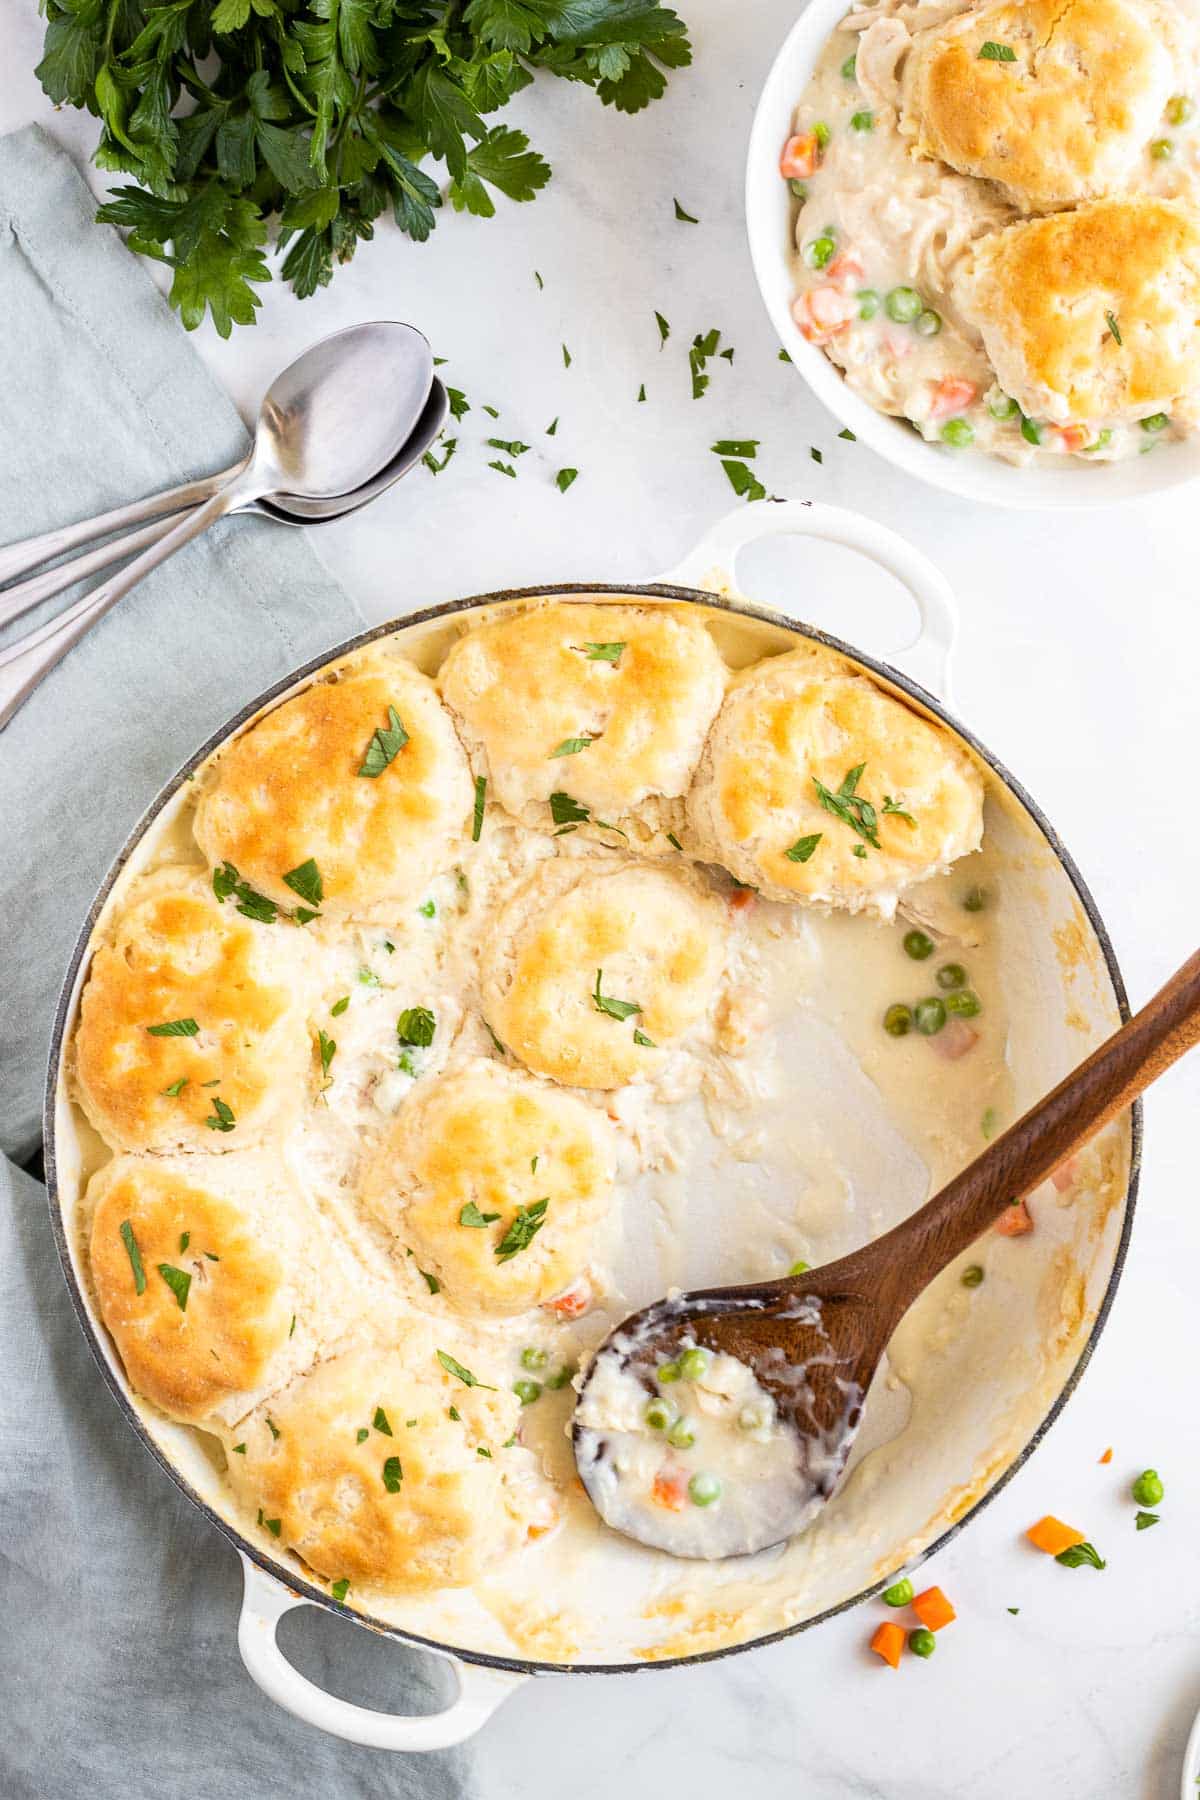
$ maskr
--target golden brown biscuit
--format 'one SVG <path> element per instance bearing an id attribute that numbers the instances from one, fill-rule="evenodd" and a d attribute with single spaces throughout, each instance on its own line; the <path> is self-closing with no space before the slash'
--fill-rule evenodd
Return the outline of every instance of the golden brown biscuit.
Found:
<path id="1" fill-rule="evenodd" d="M 439 1339 L 413 1320 L 402 1325 L 390 1348 L 355 1348 L 324 1362 L 289 1386 L 237 1429 L 244 1451 L 228 1456 L 234 1488 L 268 1532 L 330 1580 L 398 1592 L 467 1585 L 521 1545 L 531 1528 L 544 1527 L 546 1499 L 533 1472 L 531 1453 L 514 1443 L 520 1408 L 503 1375 L 452 1339 Z M 467 1385 L 438 1360 L 437 1350 L 495 1389 Z"/>
<path id="2" fill-rule="evenodd" d="M 922 152 L 965 174 L 997 181 L 1025 211 L 1096 197 L 1124 183 L 1152 134 L 1176 82 L 1169 15 L 1147 0 L 1001 0 L 969 9 L 917 34 L 903 71 L 902 127 Z"/>
<path id="3" fill-rule="evenodd" d="M 93 1125 L 114 1149 L 159 1151 L 179 1148 L 224 1151 L 253 1145 L 300 1096 L 310 1048 L 303 1016 L 304 978 L 300 967 L 301 935 L 290 926 L 257 924 L 218 904 L 206 876 L 166 868 L 144 883 L 95 955 L 83 995 L 75 1044 L 75 1074 L 80 1101 Z"/>
<path id="4" fill-rule="evenodd" d="M 455 714 L 478 767 L 487 773 L 495 800 L 528 824 L 547 824 L 550 796 L 558 793 L 575 802 L 575 811 L 560 802 L 552 823 L 586 825 L 586 817 L 626 825 L 635 818 L 653 830 L 655 803 L 684 795 L 724 689 L 726 668 L 700 617 L 683 607 L 551 603 L 508 614 L 465 635 L 450 651 L 439 676 L 442 693 Z"/>
<path id="5" fill-rule="evenodd" d="M 194 1422 L 237 1419 L 255 1403 L 263 1389 L 288 1378 L 311 1348 L 329 1274 L 320 1277 L 304 1262 L 305 1213 L 274 1158 L 258 1151 L 210 1159 L 118 1156 L 93 1178 L 87 1191 L 92 1210 L 90 1261 L 97 1303 L 134 1389 L 176 1418 Z"/>
<path id="6" fill-rule="evenodd" d="M 1200 214 L 1181 201 L 1140 197 L 1102 200 L 1088 206 L 1015 225 L 980 240 L 958 277 L 955 295 L 965 315 L 977 325 L 1000 383 L 1029 416 L 1061 423 L 1135 419 L 1170 409 L 1175 401 L 1200 387 Z"/>
<path id="7" fill-rule="evenodd" d="M 978 773 L 948 735 L 864 678 L 822 656 L 801 649 L 757 663 L 736 677 L 712 732 L 689 801 L 689 820 L 707 854 L 771 899 L 802 900 L 891 913 L 898 893 L 978 847 L 982 834 L 982 784 Z"/>
<path id="8" fill-rule="evenodd" d="M 668 1049 L 704 1020 L 713 1001 L 725 958 L 725 907 L 691 878 L 653 865 L 585 858 L 560 858 L 541 866 L 500 911 L 483 957 L 483 1002 L 488 1023 L 507 1049 L 533 1071 L 572 1086 L 610 1089 L 657 1075 Z"/>
<path id="9" fill-rule="evenodd" d="M 464 753 L 432 682 L 402 657 L 377 648 L 345 662 L 334 678 L 322 678 L 274 710 L 219 752 L 196 813 L 195 836 L 212 863 L 230 862 L 252 887 L 290 911 L 306 901 L 284 878 L 314 861 L 320 874 L 322 916 L 346 915 L 416 894 L 454 859 L 455 842 L 471 815 L 473 788 Z"/>
<path id="10" fill-rule="evenodd" d="M 594 1108 L 497 1062 L 479 1059 L 431 1082 L 404 1105 L 368 1177 L 363 1198 L 389 1231 L 439 1277 L 450 1304 L 498 1314 L 518 1312 L 540 1304 L 567 1287 L 585 1266 L 596 1226 L 603 1217 L 613 1188 L 614 1154 L 608 1123 Z"/>

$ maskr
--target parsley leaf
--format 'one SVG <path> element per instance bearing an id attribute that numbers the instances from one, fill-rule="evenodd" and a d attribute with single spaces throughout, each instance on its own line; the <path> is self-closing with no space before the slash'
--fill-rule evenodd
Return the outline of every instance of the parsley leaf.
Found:
<path id="1" fill-rule="evenodd" d="M 188 1077 L 180 1077 L 160 1091 L 164 1097 L 177 1097 L 189 1083 Z"/>
<path id="2" fill-rule="evenodd" d="M 139 1249 L 130 1220 L 124 1220 L 119 1229 L 121 1238 L 129 1258 L 134 1278 L 135 1292 L 138 1296 L 144 1293 L 146 1286 L 145 1272 Z"/>
<path id="3" fill-rule="evenodd" d="M 885 794 L 881 812 L 884 815 L 896 816 L 906 821 L 912 828 L 916 830 L 916 821 L 912 814 L 889 796 Z"/>
<path id="4" fill-rule="evenodd" d="M 822 838 L 823 833 L 815 833 L 800 838 L 789 848 L 784 853 L 786 858 L 797 863 L 806 863 L 811 857 Z"/>
<path id="5" fill-rule="evenodd" d="M 710 445 L 711 451 L 721 457 L 753 458 L 757 453 L 761 440 L 743 439 L 722 439 Z"/>
<path id="6" fill-rule="evenodd" d="M 652 1048 L 657 1047 L 653 1041 L 643 1032 L 639 1029 L 635 1028 L 633 1035 L 634 1044 L 640 1047 L 647 1047 Z"/>
<path id="7" fill-rule="evenodd" d="M 377 778 L 390 764 L 409 741 L 409 736 L 394 706 L 388 705 L 388 725 L 377 729 L 368 744 L 363 761 L 357 772 L 360 777 Z"/>
<path id="8" fill-rule="evenodd" d="M 349 1005 L 350 999 L 349 993 L 339 998 L 330 1008 L 331 1016 L 340 1016 L 345 1013 Z"/>
<path id="9" fill-rule="evenodd" d="M 172 1292 L 181 1311 L 186 1311 L 189 1291 L 192 1278 L 190 1273 L 166 1263 L 158 1263 L 157 1268 L 159 1273 Z"/>
<path id="10" fill-rule="evenodd" d="M 400 1493 L 403 1475 L 401 1463 L 398 1456 L 391 1456 L 384 1461 L 382 1472 L 382 1479 L 386 1490 L 391 1494 Z"/>
<path id="11" fill-rule="evenodd" d="M 992 61 L 1000 63 L 1015 63 L 1017 59 L 1015 52 L 1011 46 L 989 40 L 983 43 L 978 53 L 977 59 Z"/>
<path id="12" fill-rule="evenodd" d="M 569 824 L 588 822 L 590 815 L 590 809 L 574 800 L 572 796 L 562 791 L 556 791 L 551 794 L 549 802 L 553 822 L 559 826 Z"/>
<path id="13" fill-rule="evenodd" d="M 158 1037 L 194 1037 L 198 1035 L 199 1029 L 198 1023 L 194 1018 L 186 1017 L 145 1027 L 148 1035 Z"/>
<path id="14" fill-rule="evenodd" d="M 1160 1522 L 1160 1515 L 1146 1510 L 1138 1510 L 1135 1519 L 1136 1530 L 1140 1532 Z"/>
<path id="15" fill-rule="evenodd" d="M 330 1594 L 338 1603 L 344 1603 L 350 1586 L 349 1578 L 344 1577 L 332 1582 L 330 1589 Z"/>
<path id="16" fill-rule="evenodd" d="M 1123 341 L 1116 316 L 1112 311 L 1106 311 L 1105 317 L 1108 330 L 1114 340 L 1119 347 L 1123 345 Z"/>
<path id="17" fill-rule="evenodd" d="M 766 488 L 744 461 L 724 457 L 721 464 L 735 493 L 750 502 L 766 499 Z"/>
<path id="18" fill-rule="evenodd" d="M 492 1385 L 481 1382 L 472 1372 L 439 1348 L 436 1354 L 439 1362 L 444 1369 L 468 1387 L 478 1387 L 487 1391 L 499 1391 Z"/>
<path id="19" fill-rule="evenodd" d="M 595 1009 L 619 1021 L 623 1021 L 642 1012 L 640 1004 L 616 999 L 602 994 L 602 970 L 598 968 L 596 974 L 596 982 L 592 997 Z"/>
<path id="20" fill-rule="evenodd" d="M 375 1430 L 383 1435 L 392 1436 L 392 1430 L 385 1411 L 381 1406 L 377 1406 L 373 1418 L 372 1423 Z"/>
<path id="21" fill-rule="evenodd" d="M 224 1133 L 232 1131 L 235 1127 L 236 1121 L 234 1113 L 227 1103 L 219 1097 L 214 1096 L 213 1102 L 214 1112 L 205 1118 L 204 1123 L 211 1129 Z"/>
<path id="22" fill-rule="evenodd" d="M 431 1295 L 435 1295 L 439 1293 L 441 1289 L 441 1284 L 437 1277 L 430 1273 L 422 1269 L 418 1269 L 418 1273 L 421 1275 L 425 1282 Z"/>
<path id="23" fill-rule="evenodd" d="M 397 1036 L 401 1043 L 413 1047 L 426 1048 L 433 1044 L 436 1028 L 436 1017 L 428 1007 L 418 1006 L 406 1009 L 401 1013 L 397 1022 Z"/>
<path id="24" fill-rule="evenodd" d="M 477 843 L 480 839 L 484 817 L 487 783 L 487 777 L 480 776 L 475 778 L 474 789 L 474 807 L 472 829 L 472 840 Z"/>
<path id="25" fill-rule="evenodd" d="M 555 477 L 556 485 L 561 493 L 565 493 L 578 477 L 578 469 L 564 468 L 558 471 Z"/>
<path id="26" fill-rule="evenodd" d="M 323 1029 L 319 1029 L 318 1034 L 319 1052 L 323 1077 L 328 1077 L 330 1066 L 337 1049 L 337 1043 L 325 1033 Z"/>
<path id="27" fill-rule="evenodd" d="M 660 338 L 660 351 L 670 336 L 670 325 L 663 315 L 655 310 L 655 316 Z"/>
<path id="28" fill-rule="evenodd" d="M 485 1228 L 488 1224 L 498 1221 L 500 1217 L 499 1213 L 483 1213 L 474 1201 L 469 1201 L 462 1207 L 458 1216 L 459 1226 L 475 1228 Z"/>
<path id="29" fill-rule="evenodd" d="M 694 223 L 699 223 L 698 219 L 686 212 L 676 197 L 674 200 L 674 215 L 676 220 L 682 222 Z"/>
<path id="30" fill-rule="evenodd" d="M 530 1244 L 544 1223 L 549 1202 L 548 1196 L 526 1207 L 519 1207 L 511 1223 L 494 1250 L 498 1262 L 507 1262 Z"/>
<path id="31" fill-rule="evenodd" d="M 1055 1560 L 1067 1568 L 1074 1568 L 1085 1565 L 1102 1571 L 1107 1565 L 1090 1542 L 1085 1542 L 1069 1547 L 1056 1555 Z"/>
<path id="32" fill-rule="evenodd" d="M 813 781 L 821 806 L 848 826 L 875 849 L 881 848 L 878 837 L 878 818 L 874 806 L 856 793 L 857 786 L 865 767 L 865 763 L 856 766 L 847 772 L 836 794 L 814 776 Z"/>
<path id="33" fill-rule="evenodd" d="M 282 878 L 286 885 L 311 907 L 319 907 L 323 899 L 323 884 L 319 869 L 314 859 L 310 858 L 296 868 L 284 874 Z"/>
<path id="34" fill-rule="evenodd" d="M 236 897 L 238 902 L 236 909 L 239 913 L 258 922 L 270 924 L 276 921 L 279 909 L 275 902 L 260 894 L 241 878 L 235 866 L 227 861 L 214 870 L 212 880 L 213 891 L 219 903 L 223 905 L 225 900 L 232 895 Z"/>
<path id="35" fill-rule="evenodd" d="M 579 753 L 595 741 L 593 737 L 587 736 L 564 739 L 550 754 L 550 759 Z"/>

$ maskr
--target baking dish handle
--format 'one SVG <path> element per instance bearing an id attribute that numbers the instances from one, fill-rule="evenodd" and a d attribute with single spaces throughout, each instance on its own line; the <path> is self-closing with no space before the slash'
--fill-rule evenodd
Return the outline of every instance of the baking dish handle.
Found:
<path id="1" fill-rule="evenodd" d="M 247 1671 L 266 1695 L 304 1722 L 350 1742 L 377 1749 L 422 1752 L 454 1746 L 474 1734 L 527 1677 L 519 1673 L 465 1663 L 443 1651 L 429 1650 L 452 1666 L 458 1685 L 458 1695 L 449 1707 L 436 1715 L 399 1716 L 364 1708 L 331 1695 L 297 1671 L 281 1652 L 276 1635 L 280 1619 L 293 1608 L 314 1603 L 294 1593 L 242 1555 L 245 1587 L 238 1629 L 238 1646 Z"/>
<path id="2" fill-rule="evenodd" d="M 736 588 L 737 555 L 747 546 L 770 536 L 790 535 L 813 537 L 857 551 L 897 578 L 915 599 L 921 623 L 916 640 L 888 659 L 940 701 L 950 700 L 950 661 L 957 630 L 957 610 L 948 582 L 925 556 L 895 532 L 860 514 L 815 502 L 789 500 L 744 505 L 719 519 L 675 568 L 658 578 L 666 584 L 713 589 L 714 581 Z"/>

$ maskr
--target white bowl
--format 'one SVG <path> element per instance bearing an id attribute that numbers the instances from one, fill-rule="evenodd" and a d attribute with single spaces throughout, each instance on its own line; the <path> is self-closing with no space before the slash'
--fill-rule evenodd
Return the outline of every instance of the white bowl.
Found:
<path id="1" fill-rule="evenodd" d="M 1152 454 L 1113 464 L 1057 467 L 1016 467 L 979 451 L 957 451 L 924 441 L 907 423 L 880 413 L 853 391 L 821 349 L 805 340 L 793 320 L 793 205 L 787 186 L 778 173 L 779 152 L 792 130 L 793 113 L 827 40 L 849 10 L 851 0 L 810 0 L 775 57 L 756 110 L 749 141 L 745 194 L 749 246 L 756 278 L 772 322 L 796 369 L 831 412 L 861 440 L 896 466 L 934 486 L 969 499 L 1006 506 L 1048 510 L 1101 506 L 1170 489 L 1200 476 L 1200 433 L 1187 441 L 1158 446 Z"/>

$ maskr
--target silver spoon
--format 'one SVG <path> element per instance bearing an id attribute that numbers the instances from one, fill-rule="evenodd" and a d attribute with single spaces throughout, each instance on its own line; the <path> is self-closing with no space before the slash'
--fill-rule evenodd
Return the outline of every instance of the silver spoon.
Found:
<path id="1" fill-rule="evenodd" d="M 314 345 L 277 378 L 262 401 L 253 449 L 227 482 L 116 575 L 28 637 L 0 654 L 0 728 L 7 722 L 44 677 L 103 614 L 148 573 L 226 514 L 286 494 L 306 502 L 346 497 L 379 474 L 406 441 L 429 393 L 433 360 L 427 342 L 409 326 L 380 322 L 349 328 Z"/>
<path id="2" fill-rule="evenodd" d="M 256 513 L 291 526 L 318 524 L 343 517 L 381 495 L 412 467 L 432 445 L 444 425 L 448 412 L 448 393 L 436 377 L 411 434 L 396 455 L 376 476 L 349 494 L 324 501 L 305 500 L 291 494 L 253 501 L 239 510 L 245 513 Z M 156 518 L 139 529 L 114 537 L 93 549 L 0 591 L 0 629 L 56 594 L 160 541 L 178 522 L 183 513 L 177 511 L 166 518 Z M 21 639 L 7 650 L 24 650 L 28 640 Z"/>

